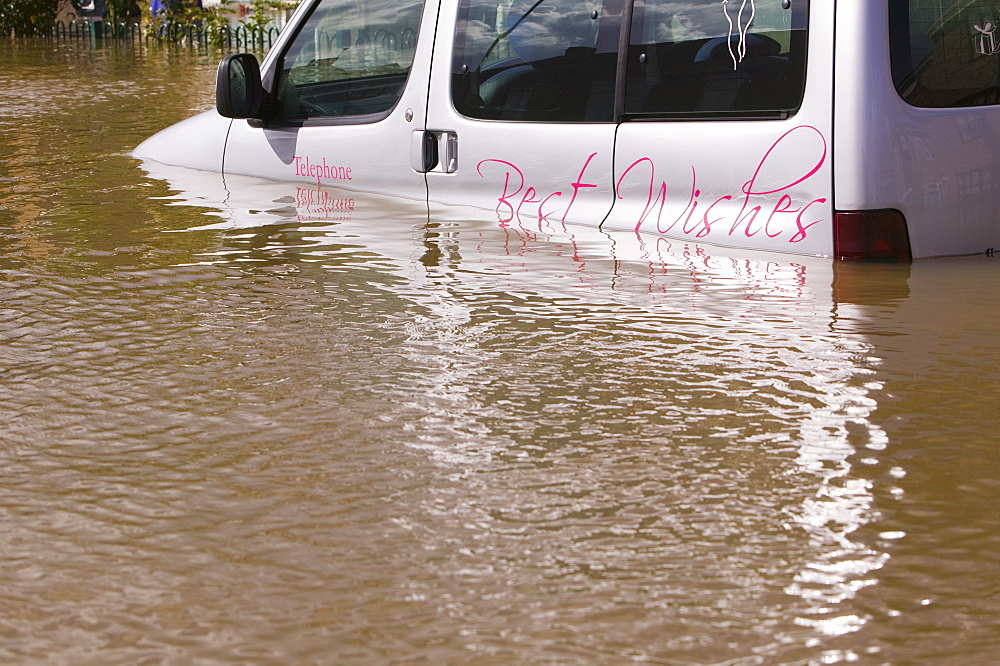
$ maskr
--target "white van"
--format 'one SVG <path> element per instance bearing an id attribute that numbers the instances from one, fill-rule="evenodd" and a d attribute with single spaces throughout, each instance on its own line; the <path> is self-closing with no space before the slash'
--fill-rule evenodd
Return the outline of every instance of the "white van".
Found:
<path id="1" fill-rule="evenodd" d="M 220 64 L 216 109 L 168 128 L 139 145 L 134 156 L 169 164 L 495 210 L 501 222 L 533 220 L 586 224 L 726 246 L 843 258 L 895 259 L 985 253 L 1000 245 L 1000 4 L 978 0 L 304 0 L 261 66 L 249 53 L 229 56 Z"/>

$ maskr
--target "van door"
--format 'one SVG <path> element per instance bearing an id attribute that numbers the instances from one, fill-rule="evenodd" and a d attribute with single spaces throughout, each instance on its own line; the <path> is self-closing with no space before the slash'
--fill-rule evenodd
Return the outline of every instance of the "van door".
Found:
<path id="1" fill-rule="evenodd" d="M 428 186 L 430 200 L 496 210 L 502 223 L 518 220 L 526 226 L 566 222 L 600 223 L 613 203 L 612 179 L 615 87 L 623 0 L 443 0 L 430 88 L 428 119 L 429 144 L 436 153 L 429 161 Z"/>
<path id="2" fill-rule="evenodd" d="M 786 251 L 799 254 L 832 255 L 832 124 L 834 3 L 803 0 L 636 0 L 631 16 L 623 122 L 618 131 L 615 162 L 616 203 L 603 228 L 626 229 L 729 246 Z"/>
<path id="3" fill-rule="evenodd" d="M 270 117 L 264 127 L 258 122 L 235 119 L 226 142 L 223 172 L 310 183 L 317 188 L 324 186 L 393 194 L 422 200 L 426 197 L 424 175 L 413 168 L 408 150 L 411 135 L 425 128 L 426 98 L 438 0 L 316 0 L 298 14 L 302 19 L 289 26 L 294 32 L 282 40 L 265 63 L 263 80 L 273 99 Z"/>

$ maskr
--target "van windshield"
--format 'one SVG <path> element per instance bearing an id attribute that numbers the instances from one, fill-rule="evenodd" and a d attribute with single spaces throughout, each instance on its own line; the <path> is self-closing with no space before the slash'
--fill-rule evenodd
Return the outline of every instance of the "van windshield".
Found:
<path id="1" fill-rule="evenodd" d="M 893 81 L 903 99 L 914 106 L 941 108 L 1000 104 L 1000 7 L 995 0 L 891 0 L 890 5 L 890 38 Z"/>

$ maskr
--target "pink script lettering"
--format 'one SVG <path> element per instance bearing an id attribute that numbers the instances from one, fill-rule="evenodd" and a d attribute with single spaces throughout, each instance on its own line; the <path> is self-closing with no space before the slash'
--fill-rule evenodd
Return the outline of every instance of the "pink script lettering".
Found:
<path id="1" fill-rule="evenodd" d="M 790 243 L 798 243 L 805 239 L 810 228 L 824 220 L 812 217 L 810 209 L 827 201 L 825 197 L 805 201 L 795 188 L 815 176 L 826 162 L 828 152 L 826 139 L 816 127 L 804 125 L 789 130 L 775 141 L 757 164 L 750 178 L 741 184 L 738 193 L 728 193 L 703 201 L 696 168 L 691 166 L 691 181 L 684 205 L 678 210 L 668 210 L 668 182 L 656 179 L 656 164 L 651 157 L 641 157 L 624 169 L 615 184 L 615 197 L 627 205 L 637 192 L 644 192 L 645 202 L 635 222 L 635 231 L 646 230 L 654 222 L 656 232 L 701 238 L 722 233 L 731 236 L 738 233 L 750 239 L 762 233 L 771 239 L 783 238 Z M 586 158 L 575 181 L 565 188 L 542 195 L 536 187 L 529 184 L 523 171 L 513 162 L 497 159 L 484 159 L 477 164 L 477 172 L 481 178 L 502 180 L 496 208 L 504 225 L 522 214 L 536 217 L 540 222 L 561 214 L 560 220 L 565 222 L 582 189 L 601 188 L 597 183 L 587 182 L 586 173 L 599 153 L 593 152 Z M 776 150 L 780 147 L 788 149 L 799 139 L 804 140 L 794 145 L 818 148 L 814 155 L 805 154 L 793 164 L 803 166 L 797 170 L 778 163 Z M 779 184 L 765 184 L 762 174 L 772 172 L 788 174 Z M 812 135 L 820 141 L 804 141 Z"/>
<path id="2" fill-rule="evenodd" d="M 496 159 L 481 160 L 477 166 L 477 173 L 485 179 L 484 168 L 491 170 L 498 165 L 504 178 L 503 190 L 497 201 L 497 212 L 505 211 L 509 216 L 500 220 L 504 223 L 510 222 L 515 215 L 520 215 L 526 204 L 531 211 L 531 204 L 539 204 L 535 210 L 539 221 L 547 220 L 550 216 L 559 212 L 558 202 L 549 205 L 549 201 L 563 196 L 563 191 L 555 191 L 542 198 L 535 198 L 539 196 L 536 188 L 526 185 L 524 173 L 513 163 Z M 590 153 L 580 171 L 576 181 L 570 184 L 572 191 L 569 201 L 562 213 L 561 221 L 565 221 L 571 209 L 576 202 L 579 190 L 600 187 L 595 183 L 584 182 L 584 174 L 598 153 Z"/>

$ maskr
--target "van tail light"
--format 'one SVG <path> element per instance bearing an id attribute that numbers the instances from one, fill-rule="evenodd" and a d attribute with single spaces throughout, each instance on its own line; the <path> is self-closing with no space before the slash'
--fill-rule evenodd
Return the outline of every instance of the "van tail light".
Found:
<path id="1" fill-rule="evenodd" d="M 836 212 L 834 220 L 834 252 L 837 259 L 858 259 L 888 261 L 910 261 L 912 257 L 906 220 L 900 211 L 892 209 L 869 211 L 848 211 Z"/>

